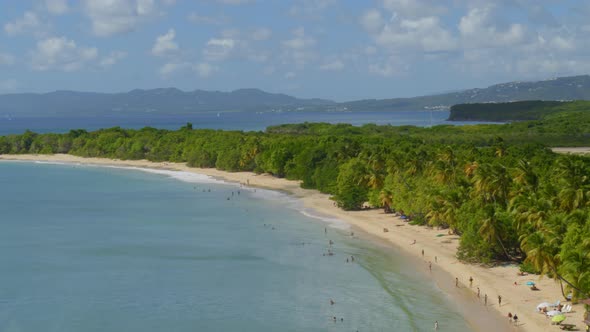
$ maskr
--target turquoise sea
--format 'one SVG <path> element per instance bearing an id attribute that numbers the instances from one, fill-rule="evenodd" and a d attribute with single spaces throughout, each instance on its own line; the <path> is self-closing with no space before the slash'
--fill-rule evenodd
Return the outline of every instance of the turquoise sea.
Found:
<path id="1" fill-rule="evenodd" d="M 395 250 L 350 235 L 350 230 L 338 221 L 313 217 L 313 211 L 303 211 L 298 201 L 278 192 L 245 188 L 186 173 L 25 162 L 0 162 L 0 331 L 257 331 L 431 331 L 435 320 L 439 320 L 441 331 L 471 331 L 452 303 L 423 272 L 418 272 L 408 259 Z M 354 263 L 345 261 L 354 255 Z M 332 249 L 333 256 L 323 255 Z"/>

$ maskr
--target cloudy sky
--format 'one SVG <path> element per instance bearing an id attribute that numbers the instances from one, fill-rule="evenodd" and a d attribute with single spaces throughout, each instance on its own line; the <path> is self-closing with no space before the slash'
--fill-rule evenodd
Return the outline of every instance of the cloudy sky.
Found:
<path id="1" fill-rule="evenodd" d="M 507 81 L 544 79 L 559 76 L 587 74 L 590 70 L 590 1 L 548 0 L 177 0 L 2 0 L 0 10 L 0 93 L 23 92 L 46 92 L 60 89 L 107 92 L 127 91 L 136 88 L 177 87 L 184 90 L 202 89 L 227 91 L 239 88 L 252 87 L 304 97 L 318 97 L 342 100 L 412 96 L 488 85 Z"/>

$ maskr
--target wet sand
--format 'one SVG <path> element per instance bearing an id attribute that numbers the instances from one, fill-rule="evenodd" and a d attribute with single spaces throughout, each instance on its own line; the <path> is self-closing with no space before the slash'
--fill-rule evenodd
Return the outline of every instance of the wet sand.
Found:
<path id="1" fill-rule="evenodd" d="M 115 160 L 103 158 L 85 158 L 59 154 L 57 155 L 0 155 L 0 159 L 73 163 L 122 166 L 174 170 L 203 174 L 231 182 L 235 182 L 255 187 L 265 188 L 287 192 L 301 199 L 305 207 L 324 215 L 336 218 L 367 234 L 367 237 L 399 248 L 412 257 L 418 266 L 422 265 L 427 273 L 431 273 L 438 287 L 451 297 L 468 322 L 479 332 L 512 330 L 527 331 L 559 331 L 559 326 L 551 326 L 550 320 L 535 311 L 538 303 L 562 300 L 559 284 L 550 279 L 534 276 L 517 276 L 518 266 L 512 265 L 489 267 L 467 264 L 458 261 L 456 257 L 459 237 L 455 235 L 448 235 L 446 231 L 419 226 L 413 226 L 390 214 L 385 214 L 382 210 L 344 211 L 334 206 L 330 196 L 317 191 L 300 188 L 299 182 L 276 178 L 265 174 L 258 175 L 250 172 L 238 172 L 232 173 L 211 169 L 191 168 L 179 163 L 160 162 L 156 163 L 144 160 Z M 575 305 L 572 313 L 566 314 L 568 323 L 576 324 L 580 328 L 584 309 L 582 305 Z M 507 312 L 516 313 L 520 317 L 518 326 L 508 325 Z M 526 285 L 526 281 L 534 281 L 540 290 L 534 292 Z M 488 305 L 484 307 L 483 300 L 484 294 L 488 294 Z M 498 295 L 502 295 L 502 307 L 498 306 Z M 481 298 L 476 297 L 477 287 L 481 288 Z M 470 275 L 474 279 L 472 287 L 468 286 Z M 428 271 L 428 263 L 432 261 L 432 272 Z M 455 287 L 455 278 L 459 279 L 459 287 Z"/>

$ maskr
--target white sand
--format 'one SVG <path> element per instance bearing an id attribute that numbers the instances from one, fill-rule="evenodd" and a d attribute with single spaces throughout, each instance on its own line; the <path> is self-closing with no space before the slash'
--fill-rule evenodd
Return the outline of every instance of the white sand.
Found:
<path id="1" fill-rule="evenodd" d="M 552 148 L 552 151 L 557 153 L 572 154 L 590 154 L 590 147 L 554 147 L 556 148 Z"/>
<path id="2" fill-rule="evenodd" d="M 558 331 L 559 327 L 550 325 L 550 320 L 535 311 L 538 303 L 562 300 L 559 284 L 550 279 L 533 276 L 517 276 L 518 267 L 514 265 L 498 267 L 487 267 L 465 264 L 457 260 L 458 236 L 447 235 L 445 231 L 410 225 L 390 214 L 384 214 L 382 210 L 344 211 L 334 206 L 328 195 L 319 192 L 315 190 L 301 189 L 298 182 L 247 172 L 230 173 L 211 169 L 190 168 L 183 164 L 164 162 L 156 163 L 144 160 L 130 161 L 95 158 L 84 158 L 61 154 L 63 155 L 0 155 L 0 159 L 11 160 L 45 161 L 154 168 L 192 172 L 211 176 L 233 182 L 237 182 L 257 187 L 286 191 L 303 200 L 305 208 L 310 208 L 324 215 L 335 217 L 350 224 L 350 225 L 401 249 L 414 257 L 417 263 L 422 265 L 428 274 L 428 262 L 432 262 L 433 266 L 432 276 L 439 287 L 451 297 L 474 328 L 479 331 L 501 331 L 505 330 L 536 331 Z M 572 313 L 566 314 L 567 318 L 566 322 L 581 326 L 584 309 L 582 305 L 575 305 Z M 508 326 L 506 317 L 509 312 L 519 315 L 519 327 Z M 532 291 L 524 284 L 528 281 L 534 281 L 541 291 Z M 484 294 L 488 294 L 488 305 L 484 307 L 483 300 Z M 476 294 L 477 286 L 481 291 L 481 298 L 477 299 Z M 502 295 L 502 306 L 498 307 L 498 295 Z M 469 287 L 469 276 L 474 278 L 473 286 Z M 455 287 L 455 277 L 459 279 L 460 287 Z M 415 239 L 417 244 L 410 245 Z M 383 232 L 386 227 L 390 232 Z M 438 233 L 445 236 L 437 237 Z"/>

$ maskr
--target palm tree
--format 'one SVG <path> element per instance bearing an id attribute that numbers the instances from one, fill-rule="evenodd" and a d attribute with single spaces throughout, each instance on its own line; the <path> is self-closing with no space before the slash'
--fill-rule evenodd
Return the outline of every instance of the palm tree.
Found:
<path id="1" fill-rule="evenodd" d="M 539 179 L 538 175 L 534 172 L 533 168 L 530 163 L 530 162 L 524 159 L 520 159 L 517 164 L 513 171 L 514 182 L 520 186 L 521 188 L 520 192 L 528 191 L 537 192 L 539 185 Z"/>
<path id="2" fill-rule="evenodd" d="M 581 295 L 586 297 L 585 290 L 590 290 L 590 252 L 586 246 L 585 250 L 575 250 L 567 254 L 567 256 L 561 258 L 564 260 L 559 269 L 562 273 L 562 277 L 570 281 L 567 286 L 568 290 L 572 291 L 573 298 L 576 299 Z"/>
<path id="3" fill-rule="evenodd" d="M 562 156 L 557 162 L 556 182 L 557 182 L 559 189 L 557 197 L 558 204 L 564 211 L 571 212 L 585 205 L 588 201 L 588 197 L 590 197 L 590 180 L 588 174 L 590 174 L 582 160 L 574 158 L 570 156 Z"/>
<path id="4" fill-rule="evenodd" d="M 510 176 L 506 167 L 498 163 L 490 164 L 485 163 L 478 166 L 475 170 L 472 179 L 474 186 L 474 193 L 480 197 L 484 203 L 491 202 L 499 204 L 503 207 L 507 206 L 507 202 L 509 195 L 509 188 L 512 181 Z"/>
<path id="5" fill-rule="evenodd" d="M 384 212 L 387 213 L 391 212 L 392 198 L 392 194 L 390 190 L 383 188 L 380 192 L 379 198 L 381 205 L 384 209 Z"/>
<path id="6" fill-rule="evenodd" d="M 502 227 L 501 222 L 498 217 L 494 208 L 488 208 L 487 217 L 481 221 L 482 223 L 479 229 L 479 233 L 482 237 L 484 239 L 489 242 L 497 242 L 500 246 L 506 258 L 510 259 L 515 260 L 508 252 L 502 240 Z"/>
<path id="7" fill-rule="evenodd" d="M 509 208 L 515 219 L 515 225 L 517 230 L 522 234 L 527 228 L 540 229 L 549 217 L 553 207 L 551 200 L 546 198 L 543 196 L 533 192 L 529 194 L 522 193 L 513 197 L 510 202 Z"/>
<path id="8" fill-rule="evenodd" d="M 432 165 L 431 171 L 437 181 L 442 184 L 447 185 L 453 185 L 455 181 L 456 177 L 456 170 L 455 166 L 456 160 L 453 149 L 449 146 L 446 146 L 441 153 L 439 153 L 436 161 Z"/>
<path id="9" fill-rule="evenodd" d="M 563 283 L 564 281 L 571 289 L 581 291 L 576 283 L 590 281 L 587 274 L 580 279 L 580 274 L 577 274 L 578 268 L 590 266 L 590 262 L 586 261 L 589 259 L 577 255 L 576 259 L 570 261 L 570 257 L 568 257 L 568 261 L 564 262 L 562 269 L 569 273 L 568 278 L 562 275 L 557 271 L 560 264 L 560 259 L 562 255 L 558 254 L 560 241 L 556 234 L 546 230 L 532 233 L 524 237 L 521 242 L 521 246 L 526 253 L 527 257 L 524 261 L 531 263 L 540 274 L 541 276 L 550 272 L 554 280 L 559 280 L 562 294 L 566 299 Z M 572 276 L 576 276 L 577 281 L 573 283 L 569 280 Z M 584 253 L 590 257 L 589 250 Z M 586 272 L 590 271 L 586 268 Z"/>

